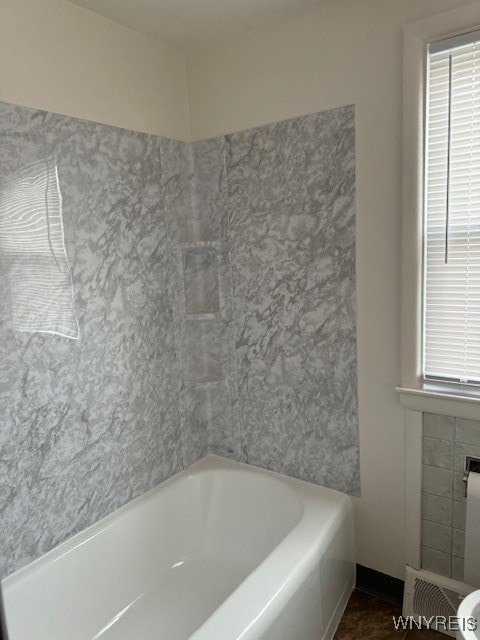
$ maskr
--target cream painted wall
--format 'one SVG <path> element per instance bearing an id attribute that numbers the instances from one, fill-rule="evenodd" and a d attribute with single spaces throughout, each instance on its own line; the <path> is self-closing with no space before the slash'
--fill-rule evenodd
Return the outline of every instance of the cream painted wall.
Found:
<path id="1" fill-rule="evenodd" d="M 200 139 L 350 103 L 356 104 L 357 166 L 357 260 L 360 440 L 362 496 L 356 503 L 358 562 L 397 577 L 404 577 L 405 546 L 405 415 L 394 390 L 400 379 L 400 245 L 401 203 L 402 27 L 407 23 L 470 3 L 462 0 L 325 0 L 302 12 L 254 32 L 246 39 L 187 57 L 187 64 L 192 138 Z"/>
<path id="2" fill-rule="evenodd" d="M 183 139 L 189 138 L 188 106 L 185 61 L 185 54 L 63 0 L 0 0 L 0 100 L 145 132 Z"/>

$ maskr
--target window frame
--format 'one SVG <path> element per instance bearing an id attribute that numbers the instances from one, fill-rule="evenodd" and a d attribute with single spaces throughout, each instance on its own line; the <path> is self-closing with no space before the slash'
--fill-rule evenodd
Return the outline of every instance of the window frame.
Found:
<path id="1" fill-rule="evenodd" d="M 480 419 L 480 388 L 461 389 L 456 385 L 440 382 L 424 382 L 422 367 L 423 350 L 424 204 L 424 151 L 427 57 L 428 45 L 480 29 L 480 2 L 406 26 L 403 33 L 403 123 L 402 160 L 402 256 L 401 309 L 401 381 L 398 390 L 402 404 L 407 408 L 416 411 L 427 411 L 474 419 Z"/>
<path id="2" fill-rule="evenodd" d="M 429 140 L 429 120 L 428 116 L 429 104 L 428 90 L 430 83 L 429 71 L 431 66 L 429 56 L 443 53 L 454 48 L 462 47 L 476 43 L 480 43 L 480 29 L 470 29 L 461 33 L 437 39 L 427 44 L 425 59 L 424 126 L 423 153 L 423 229 L 422 242 L 423 249 L 422 280 L 422 358 L 421 362 L 422 370 L 422 381 L 424 388 L 437 385 L 452 392 L 471 393 L 475 394 L 480 391 L 480 380 L 476 381 L 471 380 L 463 381 L 452 376 L 427 375 L 425 371 L 426 367 L 426 352 L 427 344 L 426 325 L 427 283 L 427 241 L 428 225 L 427 220 L 428 196 L 428 181 L 427 177 L 429 160 L 428 148 Z M 448 235 L 453 244 L 456 237 L 468 237 L 469 225 L 456 229 L 452 224 Z"/>

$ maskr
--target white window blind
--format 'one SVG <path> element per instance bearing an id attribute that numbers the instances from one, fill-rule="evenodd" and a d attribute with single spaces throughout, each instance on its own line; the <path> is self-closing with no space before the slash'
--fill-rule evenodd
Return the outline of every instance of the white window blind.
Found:
<path id="1" fill-rule="evenodd" d="M 425 258 L 424 281 L 424 378 L 466 384 L 480 384 L 480 32 L 430 45 L 428 56 L 425 168 Z"/>

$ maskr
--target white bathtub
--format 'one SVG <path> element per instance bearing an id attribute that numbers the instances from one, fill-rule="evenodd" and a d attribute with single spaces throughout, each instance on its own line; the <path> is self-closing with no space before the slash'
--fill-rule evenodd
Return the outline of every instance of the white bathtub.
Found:
<path id="1" fill-rule="evenodd" d="M 331 640 L 354 583 L 354 553 L 352 505 L 347 495 L 210 455 L 58 547 L 1 582 L 9 640 L 273 640 Z"/>

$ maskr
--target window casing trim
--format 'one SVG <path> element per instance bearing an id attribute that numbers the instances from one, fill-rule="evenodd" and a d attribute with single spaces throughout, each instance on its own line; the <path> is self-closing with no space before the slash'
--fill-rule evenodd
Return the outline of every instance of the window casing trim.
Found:
<path id="1" fill-rule="evenodd" d="M 423 262 L 424 152 L 426 64 L 428 45 L 451 36 L 478 31 L 480 24 L 480 2 L 406 26 L 403 35 L 403 89 L 402 226 L 401 338 L 401 385 L 397 387 L 402 405 L 420 411 L 425 410 L 443 412 L 449 415 L 459 415 L 459 405 L 464 404 L 469 407 L 466 411 L 470 416 L 473 407 L 474 418 L 480 418 L 480 402 L 476 397 L 476 390 L 468 390 L 452 396 L 451 385 L 434 383 L 435 391 L 429 391 L 432 381 L 423 381 L 422 362 L 423 320 L 422 316 L 423 296 Z M 448 412 L 449 402 L 452 408 Z"/>

